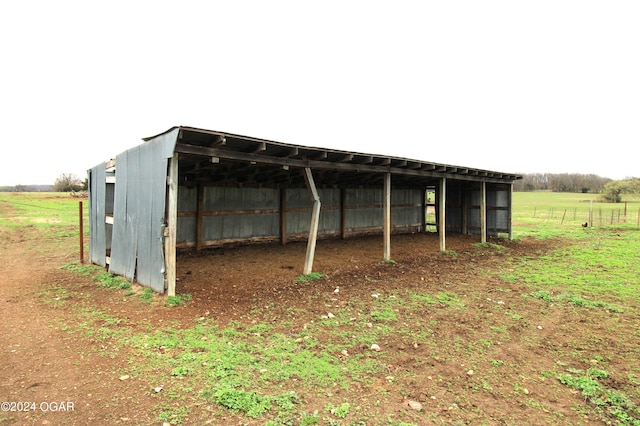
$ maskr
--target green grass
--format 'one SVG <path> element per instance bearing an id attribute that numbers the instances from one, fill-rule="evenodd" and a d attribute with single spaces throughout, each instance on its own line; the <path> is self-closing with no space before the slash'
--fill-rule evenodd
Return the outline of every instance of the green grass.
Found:
<path id="1" fill-rule="evenodd" d="M 297 277 L 294 280 L 294 282 L 299 283 L 306 283 L 311 281 L 318 280 L 325 278 L 325 275 L 321 273 L 317 272 L 312 272 L 310 273 L 305 275 L 301 275 Z"/>
<path id="2" fill-rule="evenodd" d="M 601 384 L 600 380 L 606 379 L 610 376 L 609 372 L 591 367 L 584 375 L 574 371 L 573 374 L 561 374 L 557 378 L 561 383 L 580 392 L 583 397 L 592 405 L 593 409 L 601 413 L 605 413 L 617 420 L 620 424 L 640 426 L 640 410 L 636 404 L 623 392 L 609 388 L 605 385 Z"/>
<path id="3" fill-rule="evenodd" d="M 79 201 L 83 201 L 84 219 L 86 225 L 88 216 L 88 204 L 86 199 L 71 198 L 67 193 L 6 193 L 0 192 L 0 211 L 4 212 L 0 217 L 0 227 L 15 228 L 19 227 L 32 226 L 40 228 L 55 228 L 77 226 L 79 222 Z M 77 228 L 75 234 L 72 229 L 68 232 L 78 236 Z"/>
<path id="4" fill-rule="evenodd" d="M 538 238 L 551 238 L 559 236 L 579 237 L 583 229 L 581 225 L 591 220 L 591 225 L 597 227 L 615 225 L 638 227 L 640 203 L 640 197 L 627 197 L 622 201 L 627 201 L 625 217 L 625 203 L 605 203 L 600 201 L 598 194 L 559 193 L 549 192 L 515 192 L 513 196 L 513 230 L 514 238 L 518 239 L 527 236 L 534 236 Z"/>

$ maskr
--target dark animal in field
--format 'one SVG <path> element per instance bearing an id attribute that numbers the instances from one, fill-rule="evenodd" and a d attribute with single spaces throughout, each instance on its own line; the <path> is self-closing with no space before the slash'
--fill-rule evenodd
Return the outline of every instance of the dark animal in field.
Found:
<path id="1" fill-rule="evenodd" d="M 580 226 L 587 228 L 585 227 L 588 227 L 588 222 L 585 222 L 585 223 Z"/>

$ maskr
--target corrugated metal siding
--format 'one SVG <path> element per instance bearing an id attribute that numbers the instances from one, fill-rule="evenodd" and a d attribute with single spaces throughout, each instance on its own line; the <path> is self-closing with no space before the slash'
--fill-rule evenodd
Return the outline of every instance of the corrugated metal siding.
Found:
<path id="1" fill-rule="evenodd" d="M 510 187 L 503 185 L 488 186 L 487 195 L 487 223 L 488 233 L 491 232 L 490 235 L 496 235 L 499 233 L 508 233 L 510 229 Z"/>
<path id="2" fill-rule="evenodd" d="M 103 162 L 89 170 L 89 183 L 90 187 L 89 200 L 89 214 L 90 240 L 89 255 L 91 263 L 106 266 L 106 257 L 107 243 L 105 237 L 105 211 L 106 207 L 105 202 L 106 194 L 105 187 L 106 173 L 105 171 L 106 163 Z"/>
<path id="3" fill-rule="evenodd" d="M 446 216 L 445 220 L 446 230 L 449 232 L 456 232 L 460 233 L 463 232 L 463 218 L 462 214 L 463 204 L 463 198 L 465 195 L 465 191 L 461 186 L 448 184 L 446 190 L 446 209 L 445 214 Z M 470 219 L 473 213 L 467 218 Z M 467 189 L 466 191 L 471 191 L 471 189 Z"/>
<path id="4" fill-rule="evenodd" d="M 207 187 L 204 194 L 203 207 L 206 212 L 218 213 L 215 215 L 203 217 L 204 240 L 232 239 L 240 239 L 278 235 L 279 223 L 279 216 L 277 212 L 279 205 L 279 190 L 271 188 L 255 188 Z M 274 210 L 276 213 L 250 213 L 250 211 Z M 243 210 L 243 214 L 234 215 L 229 213 L 238 210 Z"/>
<path id="5" fill-rule="evenodd" d="M 511 188 L 507 185 L 495 185 L 487 184 L 487 235 L 496 236 L 501 233 L 508 233 L 511 225 L 510 212 Z M 480 235 L 480 188 L 466 189 L 467 205 L 467 233 L 474 235 Z M 449 229 L 449 223 L 457 232 L 462 232 L 462 228 L 458 228 L 453 224 L 458 224 L 462 219 L 456 216 L 450 216 L 447 209 L 447 229 Z M 449 193 L 447 193 L 447 201 L 449 198 Z M 451 213 L 455 212 L 452 208 Z"/>
<path id="6" fill-rule="evenodd" d="M 114 194 L 114 218 L 112 252 L 109 272 L 122 275 L 133 281 L 135 273 L 139 227 L 138 213 L 136 208 L 137 202 L 132 198 L 134 191 L 130 191 L 126 186 L 133 186 L 138 180 L 139 150 L 133 149 L 122 153 L 116 157 L 117 170 L 116 175 L 117 189 Z"/>
<path id="7" fill-rule="evenodd" d="M 303 238 L 308 234 L 311 218 L 312 202 L 309 192 L 306 188 L 289 188 L 283 191 L 273 188 L 258 188 L 216 187 L 203 187 L 203 240 L 207 246 L 218 241 L 237 241 L 257 239 L 277 240 L 280 235 L 280 197 L 284 191 L 286 210 L 286 234 L 288 239 Z M 382 233 L 382 189 L 371 188 L 367 189 L 345 189 L 346 225 L 348 235 Z M 422 230 L 422 211 L 424 191 L 416 189 L 393 189 L 392 194 L 392 224 L 395 231 L 412 232 Z M 178 242 L 182 245 L 195 246 L 196 232 L 196 221 L 198 189 L 194 187 L 180 187 L 179 193 Z M 317 190 L 321 201 L 321 210 L 318 230 L 320 235 L 337 235 L 341 233 L 341 190 L 337 188 L 322 188 Z"/>
<path id="8" fill-rule="evenodd" d="M 141 284 L 147 286 L 160 293 L 164 293 L 164 239 L 163 235 L 165 220 L 166 184 L 168 158 L 172 157 L 178 130 L 133 148 L 119 155 L 116 159 L 116 179 L 114 199 L 114 244 L 111 250 L 110 272 L 124 275 L 130 279 L 134 277 Z"/>
<path id="9" fill-rule="evenodd" d="M 312 212 L 313 201 L 307 188 L 293 188 L 286 190 L 286 209 L 291 211 L 287 211 L 286 218 L 286 229 L 287 235 L 298 235 L 307 234 L 309 230 Z M 321 188 L 317 190 L 321 204 L 321 210 L 318 227 L 318 231 L 319 235 L 328 234 L 334 234 L 340 231 L 340 190 L 335 188 Z"/>

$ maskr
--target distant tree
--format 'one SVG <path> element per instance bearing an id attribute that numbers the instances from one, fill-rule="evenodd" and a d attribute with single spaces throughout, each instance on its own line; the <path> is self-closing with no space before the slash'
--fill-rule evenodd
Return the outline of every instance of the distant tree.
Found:
<path id="1" fill-rule="evenodd" d="M 605 201 L 617 203 L 622 201 L 622 194 L 640 194 L 640 178 L 628 178 L 624 180 L 612 181 L 605 185 L 602 191 L 602 197 Z"/>
<path id="2" fill-rule="evenodd" d="M 80 179 L 76 175 L 68 173 L 63 173 L 55 180 L 53 188 L 55 192 L 66 192 L 79 191 L 82 187 L 82 183 Z"/>

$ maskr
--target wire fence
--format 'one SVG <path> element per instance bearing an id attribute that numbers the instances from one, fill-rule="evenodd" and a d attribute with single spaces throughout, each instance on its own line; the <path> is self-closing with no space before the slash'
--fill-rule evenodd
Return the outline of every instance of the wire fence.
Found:
<path id="1" fill-rule="evenodd" d="M 624 206 L 620 206 L 602 207 L 603 206 L 580 208 L 575 207 L 573 208 L 534 208 L 533 214 L 533 218 L 538 220 L 560 222 L 561 225 L 567 223 L 580 223 L 586 226 L 600 226 L 622 224 L 634 224 L 640 228 L 640 207 L 637 212 L 629 210 L 625 204 Z"/>

